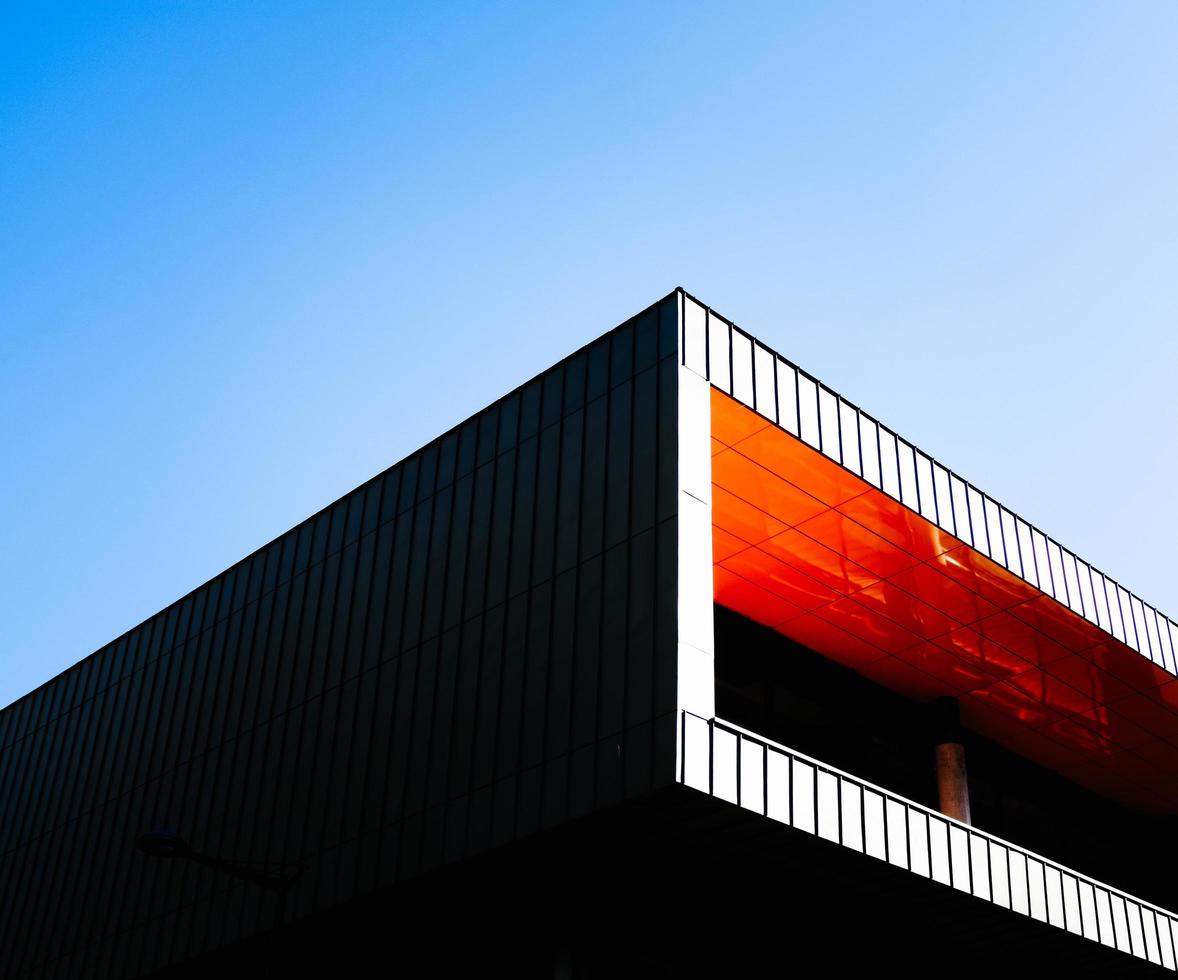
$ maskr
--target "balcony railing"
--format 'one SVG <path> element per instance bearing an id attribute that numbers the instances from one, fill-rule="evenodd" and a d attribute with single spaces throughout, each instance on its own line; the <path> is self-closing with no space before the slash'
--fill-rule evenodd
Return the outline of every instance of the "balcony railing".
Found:
<path id="1" fill-rule="evenodd" d="M 679 735 L 679 782 L 718 798 L 968 894 L 1175 971 L 1175 915 L 1011 843 L 950 818 L 917 803 L 720 719 L 708 719 L 683 711 Z"/>

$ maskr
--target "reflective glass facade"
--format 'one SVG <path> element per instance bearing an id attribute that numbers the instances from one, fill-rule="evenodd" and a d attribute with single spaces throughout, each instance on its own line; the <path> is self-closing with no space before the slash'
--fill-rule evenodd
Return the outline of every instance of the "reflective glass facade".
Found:
<path id="1" fill-rule="evenodd" d="M 1134 805 L 1173 812 L 1178 809 L 1174 777 L 1178 772 L 1178 687 L 1168 672 L 922 516 L 915 513 L 746 406 L 712 388 L 713 563 L 716 601 L 914 700 L 954 698 L 968 725 L 1085 785 Z"/>

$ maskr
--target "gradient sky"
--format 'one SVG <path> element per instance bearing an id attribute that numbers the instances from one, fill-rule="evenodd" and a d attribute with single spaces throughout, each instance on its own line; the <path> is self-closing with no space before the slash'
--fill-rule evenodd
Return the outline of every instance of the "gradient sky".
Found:
<path id="1" fill-rule="evenodd" d="M 5 4 L 0 18 L 0 705 L 20 696 L 585 342 L 680 284 L 811 371 L 1149 601 L 1178 615 L 1175 376 L 1178 352 L 1178 4 L 1164 3 L 807 4 L 307 4 Z"/>

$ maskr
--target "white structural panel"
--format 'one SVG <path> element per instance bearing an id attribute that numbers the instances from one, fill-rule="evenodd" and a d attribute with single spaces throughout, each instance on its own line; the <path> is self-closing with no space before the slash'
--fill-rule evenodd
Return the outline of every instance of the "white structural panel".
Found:
<path id="1" fill-rule="evenodd" d="M 681 366 L 679 372 L 678 462 L 679 466 L 678 529 L 678 683 L 678 707 L 711 717 L 715 709 L 710 427 L 710 386 L 703 377 Z"/>
<path id="2" fill-rule="evenodd" d="M 1178 923 L 1174 914 L 1002 839 L 945 816 L 929 808 L 721 719 L 699 717 L 685 711 L 680 717 L 680 783 L 801 831 L 827 840 L 951 888 L 1174 971 Z"/>
<path id="3" fill-rule="evenodd" d="M 1178 675 L 1178 624 L 967 481 L 793 363 L 682 292 L 681 378 L 692 373 L 727 393 L 912 510 L 936 524 L 1172 674 Z"/>

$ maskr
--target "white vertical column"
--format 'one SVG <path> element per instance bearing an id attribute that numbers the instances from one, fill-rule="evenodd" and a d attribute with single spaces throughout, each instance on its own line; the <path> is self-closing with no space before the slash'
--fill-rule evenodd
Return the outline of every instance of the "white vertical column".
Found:
<path id="1" fill-rule="evenodd" d="M 679 366 L 678 454 L 679 470 L 678 522 L 678 707 L 706 718 L 715 717 L 715 699 L 711 484 L 710 385 L 706 379 L 689 368 Z"/>

